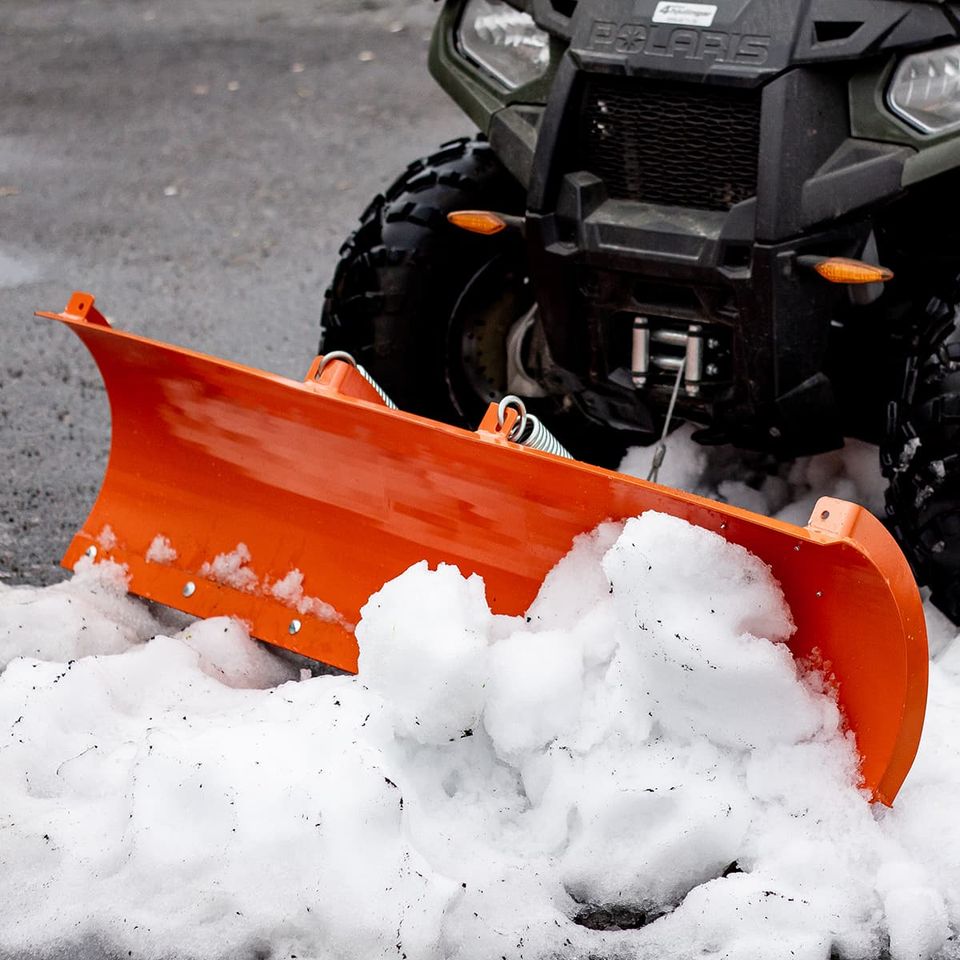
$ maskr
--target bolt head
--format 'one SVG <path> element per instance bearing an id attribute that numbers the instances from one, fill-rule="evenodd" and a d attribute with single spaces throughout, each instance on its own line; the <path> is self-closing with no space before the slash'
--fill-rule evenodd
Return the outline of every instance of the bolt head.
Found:
<path id="1" fill-rule="evenodd" d="M 289 634 L 293 635 L 297 634 L 301 630 L 302 624 L 299 619 L 294 619 L 290 621 L 288 629 Z"/>
<path id="2" fill-rule="evenodd" d="M 85 552 L 85 556 L 92 559 L 96 557 L 98 553 L 98 548 L 94 545 L 92 545 L 87 548 Z"/>
<path id="3" fill-rule="evenodd" d="M 187 598 L 191 597 L 195 593 L 196 587 L 195 583 L 192 581 L 187 581 L 182 590 L 182 595 Z"/>

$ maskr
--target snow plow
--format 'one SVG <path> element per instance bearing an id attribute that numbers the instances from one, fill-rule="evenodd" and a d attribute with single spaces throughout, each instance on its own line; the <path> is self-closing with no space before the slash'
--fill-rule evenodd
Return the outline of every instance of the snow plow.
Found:
<path id="1" fill-rule="evenodd" d="M 484 578 L 490 607 L 497 613 L 523 615 L 547 573 L 569 549 L 573 538 L 606 520 L 627 518 L 651 510 L 669 513 L 741 545 L 768 563 L 781 585 L 797 626 L 790 645 L 794 657 L 819 669 L 833 686 L 861 756 L 863 786 L 879 801 L 891 803 L 916 756 L 928 688 L 926 634 L 920 598 L 909 565 L 881 523 L 857 505 L 829 498 L 820 499 L 807 526 L 802 528 L 587 464 L 515 441 L 524 416 L 516 406 L 492 403 L 475 432 L 396 410 L 360 368 L 334 356 L 316 358 L 303 381 L 296 381 L 111 328 L 89 293 L 77 292 L 62 313 L 38 313 L 72 328 L 95 358 L 106 387 L 113 419 L 110 455 L 100 495 L 62 560 L 69 569 L 85 556 L 126 565 L 131 592 L 198 617 L 228 614 L 244 620 L 254 637 L 344 670 L 357 671 L 357 645 L 352 631 L 369 596 L 417 561 L 447 562 Z"/>

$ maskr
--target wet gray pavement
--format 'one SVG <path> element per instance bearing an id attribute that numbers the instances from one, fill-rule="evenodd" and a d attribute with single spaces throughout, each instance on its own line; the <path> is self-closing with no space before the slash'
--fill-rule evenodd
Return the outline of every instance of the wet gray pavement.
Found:
<path id="1" fill-rule="evenodd" d="M 79 341 L 58 325 L 32 318 L 33 309 L 61 310 L 73 289 L 91 290 L 102 310 L 121 327 L 298 378 L 303 375 L 316 347 L 320 304 L 341 243 L 366 202 L 409 161 L 472 127 L 426 73 L 427 37 L 438 7 L 427 0 L 6 0 L 0 7 L 0 397 L 0 577 L 5 582 L 49 583 L 63 575 L 56 563 L 98 490 L 108 449 L 109 415 L 98 373 Z"/>

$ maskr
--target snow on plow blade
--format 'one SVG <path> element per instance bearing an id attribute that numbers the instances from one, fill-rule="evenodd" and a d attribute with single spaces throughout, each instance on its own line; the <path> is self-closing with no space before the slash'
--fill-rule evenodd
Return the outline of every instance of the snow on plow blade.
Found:
<path id="1" fill-rule="evenodd" d="M 228 613 L 247 621 L 253 636 L 346 670 L 356 671 L 357 649 L 352 630 L 368 597 L 416 561 L 446 562 L 483 576 L 494 612 L 523 614 L 547 573 L 568 550 L 574 537 L 608 519 L 628 518 L 650 509 L 670 513 L 742 545 L 769 564 L 782 585 L 798 629 L 790 645 L 795 657 L 815 661 L 832 677 L 862 758 L 863 783 L 877 800 L 891 803 L 915 756 L 923 720 L 927 682 L 927 646 L 921 602 L 907 563 L 883 525 L 859 506 L 821 498 L 806 529 L 599 468 L 518 446 L 506 439 L 514 412 L 500 426 L 493 406 L 475 433 L 389 409 L 354 368 L 337 361 L 320 370 L 319 357 L 302 383 L 112 329 L 87 294 L 76 293 L 63 314 L 38 314 L 68 324 L 90 349 L 105 381 L 112 412 L 112 449 L 99 498 L 62 560 L 68 568 L 84 555 L 126 564 L 132 592 L 203 618 Z"/>

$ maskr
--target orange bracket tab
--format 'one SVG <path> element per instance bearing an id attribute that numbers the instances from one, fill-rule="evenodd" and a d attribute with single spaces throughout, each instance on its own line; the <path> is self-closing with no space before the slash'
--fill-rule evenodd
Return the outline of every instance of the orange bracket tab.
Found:
<path id="1" fill-rule="evenodd" d="M 67 318 L 78 321 L 82 321 L 94 325 L 110 328 L 110 324 L 106 317 L 95 307 L 95 298 L 89 293 L 78 291 L 73 293 L 67 306 L 62 314 L 38 311 L 36 315 L 43 318 L 62 320 Z"/>

